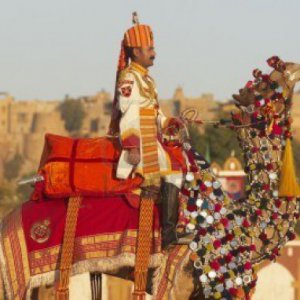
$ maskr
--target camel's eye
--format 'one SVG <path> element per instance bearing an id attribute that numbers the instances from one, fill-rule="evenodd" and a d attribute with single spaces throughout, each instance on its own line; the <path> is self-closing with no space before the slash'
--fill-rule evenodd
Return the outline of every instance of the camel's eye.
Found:
<path id="1" fill-rule="evenodd" d="M 291 71 L 286 71 L 285 74 L 288 80 L 292 81 L 297 80 L 299 80 L 300 78 L 300 70 L 298 70 L 292 73 Z"/>

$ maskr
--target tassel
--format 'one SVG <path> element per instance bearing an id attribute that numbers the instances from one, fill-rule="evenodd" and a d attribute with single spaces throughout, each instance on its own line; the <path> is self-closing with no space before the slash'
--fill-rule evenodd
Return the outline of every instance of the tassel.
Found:
<path id="1" fill-rule="evenodd" d="M 291 140 L 288 138 L 286 141 L 286 145 L 283 156 L 282 163 L 280 179 L 279 188 L 279 196 L 282 197 L 296 197 L 300 196 L 300 188 L 297 182 L 296 178 L 296 174 L 294 166 L 294 162 L 292 150 Z"/>
<path id="2" fill-rule="evenodd" d="M 63 291 L 62 290 L 56 291 L 55 300 L 68 300 L 69 298 L 69 290 L 67 289 Z"/>
<path id="3" fill-rule="evenodd" d="M 133 300 L 146 300 L 146 295 L 145 291 L 134 291 L 132 295 L 133 296 Z"/>
<path id="4" fill-rule="evenodd" d="M 118 102 L 117 104 L 118 99 L 117 94 L 119 77 L 122 70 L 123 70 L 127 67 L 129 62 L 129 58 L 126 54 L 125 48 L 125 44 L 124 39 L 121 44 L 121 48 L 119 56 L 118 65 L 116 75 L 115 90 L 114 94 L 112 112 L 111 116 L 111 120 L 109 126 L 108 134 L 110 135 L 114 135 L 118 134 L 120 130 L 119 128 L 119 124 L 121 116 L 121 113 L 118 107 Z"/>

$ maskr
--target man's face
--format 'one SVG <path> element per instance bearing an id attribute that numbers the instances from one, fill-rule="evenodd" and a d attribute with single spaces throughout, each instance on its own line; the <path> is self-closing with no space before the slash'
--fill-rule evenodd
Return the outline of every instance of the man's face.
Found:
<path id="1" fill-rule="evenodd" d="M 136 62 L 145 68 L 147 68 L 153 65 L 154 64 L 154 60 L 156 56 L 156 53 L 153 46 L 149 46 L 151 47 L 141 48 L 134 48 L 133 52 L 134 56 L 134 61 Z"/>

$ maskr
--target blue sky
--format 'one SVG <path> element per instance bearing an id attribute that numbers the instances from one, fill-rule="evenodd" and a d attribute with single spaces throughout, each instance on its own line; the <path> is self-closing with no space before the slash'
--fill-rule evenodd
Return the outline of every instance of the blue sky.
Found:
<path id="1" fill-rule="evenodd" d="M 183 86 L 186 96 L 195 97 L 203 93 L 214 93 L 219 100 L 226 100 L 243 85 L 251 76 L 251 70 L 257 67 L 267 70 L 265 60 L 270 56 L 276 54 L 285 60 L 300 62 L 300 43 L 299 22 L 300 0 L 159 0 L 146 1 L 140 0 L 111 0 L 107 1 L 97 0 L 53 0 L 49 1 L 37 0 L 1 0 L 0 32 L 0 91 L 9 92 L 18 99 L 62 99 L 66 93 L 72 96 L 93 95 L 102 88 L 111 92 L 114 88 L 115 73 L 121 40 L 125 30 L 131 26 L 131 14 L 134 10 L 138 11 L 141 23 L 150 24 L 154 32 L 157 54 L 157 59 L 151 71 L 157 82 L 160 98 L 168 98 L 172 96 L 175 88 L 179 85 Z"/>

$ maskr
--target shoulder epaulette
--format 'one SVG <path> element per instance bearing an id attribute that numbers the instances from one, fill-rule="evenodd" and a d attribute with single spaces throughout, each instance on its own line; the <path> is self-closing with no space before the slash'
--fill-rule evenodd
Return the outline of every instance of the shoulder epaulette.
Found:
<path id="1" fill-rule="evenodd" d="M 129 66 L 123 70 L 119 73 L 118 80 L 118 84 L 121 84 L 119 83 L 124 82 L 125 78 L 128 73 L 132 73 L 132 71 L 130 67 Z"/>

